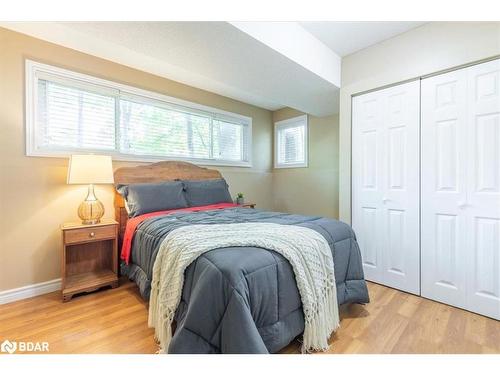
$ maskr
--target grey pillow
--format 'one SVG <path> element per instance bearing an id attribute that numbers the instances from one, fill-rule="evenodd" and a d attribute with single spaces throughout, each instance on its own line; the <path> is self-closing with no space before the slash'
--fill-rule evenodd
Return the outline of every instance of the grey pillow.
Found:
<path id="1" fill-rule="evenodd" d="M 123 196 L 127 203 L 129 210 L 129 216 L 133 217 L 151 212 L 173 209 L 186 208 L 188 205 L 184 193 L 184 184 L 180 181 L 174 181 L 172 182 L 150 183 L 143 183 L 124 185 L 118 184 L 116 187 L 117 191 Z"/>
<path id="2" fill-rule="evenodd" d="M 224 179 L 215 179 L 213 180 L 185 180 L 183 181 L 185 189 L 186 198 L 190 207 L 209 205 L 219 203 L 232 203 L 233 201 L 228 189 L 228 185 Z"/>

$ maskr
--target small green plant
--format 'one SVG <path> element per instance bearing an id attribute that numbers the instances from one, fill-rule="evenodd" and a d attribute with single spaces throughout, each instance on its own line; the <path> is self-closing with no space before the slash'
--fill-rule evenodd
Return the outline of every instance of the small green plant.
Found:
<path id="1" fill-rule="evenodd" d="M 235 203 L 239 205 L 245 204 L 244 203 L 244 194 L 240 192 L 241 193 L 237 193 L 236 197 L 236 201 Z"/>

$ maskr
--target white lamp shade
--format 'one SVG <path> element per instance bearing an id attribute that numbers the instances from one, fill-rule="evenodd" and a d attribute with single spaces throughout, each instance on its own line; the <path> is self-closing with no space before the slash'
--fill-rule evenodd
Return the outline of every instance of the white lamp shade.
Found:
<path id="1" fill-rule="evenodd" d="M 108 184 L 114 182 L 112 164 L 112 160 L 110 156 L 98 155 L 72 155 L 70 158 L 68 170 L 67 181 L 68 184 Z"/>

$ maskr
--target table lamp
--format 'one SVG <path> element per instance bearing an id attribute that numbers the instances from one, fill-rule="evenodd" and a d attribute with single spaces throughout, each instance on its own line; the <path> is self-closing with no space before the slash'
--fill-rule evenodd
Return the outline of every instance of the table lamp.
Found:
<path id="1" fill-rule="evenodd" d="M 96 155 L 71 155 L 69 163 L 67 181 L 68 184 L 88 184 L 88 194 L 86 198 L 80 205 L 78 209 L 78 215 L 84 225 L 95 224 L 99 223 L 104 213 L 104 206 L 96 197 L 94 191 L 94 184 L 110 184 L 114 182 L 112 166 L 112 160 L 110 156 Z"/>

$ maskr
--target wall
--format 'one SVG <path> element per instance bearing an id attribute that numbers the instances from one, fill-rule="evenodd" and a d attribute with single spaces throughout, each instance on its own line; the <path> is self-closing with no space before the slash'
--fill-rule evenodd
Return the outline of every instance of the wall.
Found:
<path id="1" fill-rule="evenodd" d="M 24 105 L 24 60 L 27 58 L 116 81 L 248 116 L 253 117 L 253 168 L 219 168 L 231 187 L 232 194 L 241 191 L 245 193 L 247 200 L 256 202 L 260 208 L 272 209 L 272 115 L 269 111 L 146 73 L 1 28 L 0 29 L 0 251 L 0 291 L 60 278 L 60 247 L 61 239 L 59 227 L 63 222 L 78 220 L 76 209 L 85 196 L 85 186 L 66 185 L 67 160 L 59 158 L 38 158 L 25 156 Z M 107 218 L 113 216 L 113 186 L 98 186 L 95 192 L 105 205 Z M 114 163 L 115 168 L 134 163 Z"/>
<path id="2" fill-rule="evenodd" d="M 461 22 L 436 22 L 426 24 L 390 39 L 345 57 L 342 62 L 342 74 L 340 100 L 340 148 L 339 173 L 340 183 L 339 187 L 340 219 L 350 223 L 351 217 L 351 95 L 372 89 L 410 79 L 491 57 L 500 55 L 500 22 L 485 23 Z"/>
<path id="3" fill-rule="evenodd" d="M 273 178 L 273 197 L 274 209 L 278 211 L 310 215 L 317 215 L 334 218 L 338 218 L 338 115 L 334 115 L 320 118 L 309 115 L 309 166 L 305 168 L 292 168 L 274 169 Z M 303 113 L 290 108 L 286 108 L 273 112 L 273 122 L 279 121 L 302 115 Z"/>

